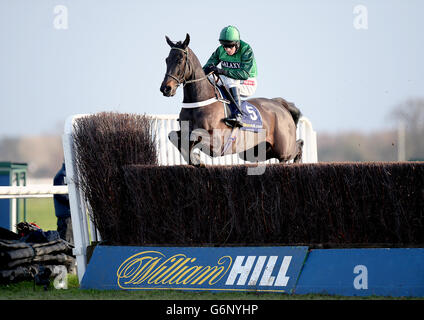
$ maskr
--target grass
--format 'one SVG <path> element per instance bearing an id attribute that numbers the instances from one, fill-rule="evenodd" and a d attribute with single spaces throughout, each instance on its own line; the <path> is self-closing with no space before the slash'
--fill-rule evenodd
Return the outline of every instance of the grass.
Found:
<path id="1" fill-rule="evenodd" d="M 26 200 L 26 221 L 35 223 L 45 231 L 57 229 L 57 220 L 54 209 L 53 198 L 30 198 Z M 20 214 L 20 221 L 23 221 L 23 214 Z"/>
<path id="2" fill-rule="evenodd" d="M 77 278 L 73 275 L 69 277 L 68 289 L 57 290 L 51 285 L 46 292 L 42 287 L 34 286 L 32 281 L 0 286 L 0 307 L 4 305 L 4 309 L 21 310 L 25 312 L 57 312 L 58 315 L 71 312 L 77 315 L 82 312 L 85 316 L 92 315 L 97 317 L 101 314 L 99 311 L 116 315 L 124 316 L 130 312 L 136 312 L 138 317 L 145 318 L 154 317 L 167 319 L 176 318 L 181 318 L 174 314 L 170 316 L 168 312 L 174 308 L 186 308 L 195 307 L 200 309 L 199 318 L 218 318 L 239 317 L 241 314 L 224 314 L 213 317 L 222 308 L 237 306 L 256 306 L 257 310 L 255 314 L 245 313 L 249 318 L 258 319 L 264 319 L 286 314 L 300 314 L 304 317 L 315 316 L 322 314 L 327 318 L 331 317 L 338 318 L 344 314 L 354 315 L 355 319 L 376 311 L 379 317 L 387 318 L 395 312 L 414 314 L 416 307 L 418 315 L 422 307 L 423 298 L 418 301 L 411 301 L 416 299 L 407 298 L 365 297 L 347 297 L 312 294 L 306 295 L 294 295 L 263 293 L 259 294 L 234 292 L 216 293 L 148 290 L 120 291 L 111 290 L 107 291 L 79 289 Z M 186 314 L 186 319 L 191 315 Z"/>
<path id="3" fill-rule="evenodd" d="M 0 285 L 0 300 L 112 300 L 210 300 L 400 300 L 410 300 L 413 298 L 397 298 L 372 296 L 370 297 L 347 297 L 315 294 L 301 295 L 295 295 L 264 293 L 245 293 L 233 292 L 217 293 L 191 292 L 172 290 L 136 290 L 132 291 L 120 290 L 84 290 L 80 289 L 76 275 L 68 275 L 68 289 L 55 289 L 52 280 L 47 291 L 42 287 L 34 285 L 32 281 L 27 281 L 5 285 Z"/>

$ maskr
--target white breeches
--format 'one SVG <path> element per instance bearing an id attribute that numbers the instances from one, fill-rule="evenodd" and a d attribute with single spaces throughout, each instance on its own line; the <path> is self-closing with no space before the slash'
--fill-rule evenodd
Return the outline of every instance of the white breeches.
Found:
<path id="1" fill-rule="evenodd" d="M 238 87 L 240 91 L 240 96 L 244 97 L 248 97 L 254 94 L 256 90 L 257 86 L 257 79 L 255 78 L 249 78 L 246 80 L 239 80 L 227 77 L 223 75 L 220 75 L 220 78 L 226 87 L 229 88 L 234 87 Z M 221 81 L 217 81 L 219 85 L 222 85 Z M 212 75 L 208 76 L 211 77 Z M 210 79 L 213 80 L 213 78 Z"/>

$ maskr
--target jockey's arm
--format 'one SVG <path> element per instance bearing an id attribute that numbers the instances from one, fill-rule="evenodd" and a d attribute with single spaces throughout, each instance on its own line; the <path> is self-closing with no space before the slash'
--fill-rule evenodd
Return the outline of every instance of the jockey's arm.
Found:
<path id="1" fill-rule="evenodd" d="M 203 66 L 203 70 L 205 70 L 210 66 L 215 66 L 219 64 L 220 60 L 219 61 L 219 56 L 218 49 L 214 51 L 211 56 L 208 60 L 206 64 Z"/>

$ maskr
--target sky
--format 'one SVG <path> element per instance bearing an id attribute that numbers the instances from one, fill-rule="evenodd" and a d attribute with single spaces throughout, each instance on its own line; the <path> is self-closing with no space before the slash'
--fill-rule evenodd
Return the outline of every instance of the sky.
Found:
<path id="1" fill-rule="evenodd" d="M 183 40 L 188 32 L 191 38 L 190 46 L 203 65 L 219 44 L 218 39 L 221 29 L 229 24 L 237 26 L 243 40 L 250 44 L 254 52 L 258 69 L 258 87 L 254 97 L 282 97 L 294 103 L 311 122 L 317 132 L 335 133 L 354 130 L 369 132 L 395 127 L 388 115 L 395 106 L 410 98 L 424 97 L 424 0 L 351 0 L 230 1 L 170 0 L 152 1 L 108 0 L 0 0 L 0 137 L 56 133 L 61 133 L 66 119 L 72 115 L 109 111 L 140 114 L 179 114 L 183 97 L 182 88 L 173 98 L 164 97 L 159 90 L 166 68 L 165 61 L 170 49 L 165 40 L 165 34 L 173 41 Z"/>

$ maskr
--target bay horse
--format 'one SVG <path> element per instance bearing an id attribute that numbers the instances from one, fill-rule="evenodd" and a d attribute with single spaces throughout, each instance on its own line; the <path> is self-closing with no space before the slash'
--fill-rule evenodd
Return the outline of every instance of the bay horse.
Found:
<path id="1" fill-rule="evenodd" d="M 191 38 L 187 33 L 185 40 L 175 43 L 165 36 L 167 42 L 171 48 L 170 52 L 166 60 L 166 73 L 160 89 L 164 96 L 169 97 L 174 96 L 179 85 L 183 84 L 183 106 L 179 114 L 180 130 L 172 132 L 167 136 L 178 149 L 187 163 L 197 166 L 201 165 L 199 155 L 193 152 L 196 147 L 213 157 L 229 154 L 238 153 L 239 157 L 245 160 L 256 162 L 276 158 L 281 162 L 287 162 L 291 160 L 301 162 L 303 140 L 296 140 L 296 127 L 301 114 L 300 110 L 293 104 L 282 98 L 254 98 L 245 100 L 255 106 L 262 117 L 263 129 L 259 132 L 245 131 L 227 126 L 223 121 L 226 116 L 222 100 L 218 99 L 219 95 L 216 84 L 209 80 L 194 52 L 188 47 Z"/>

